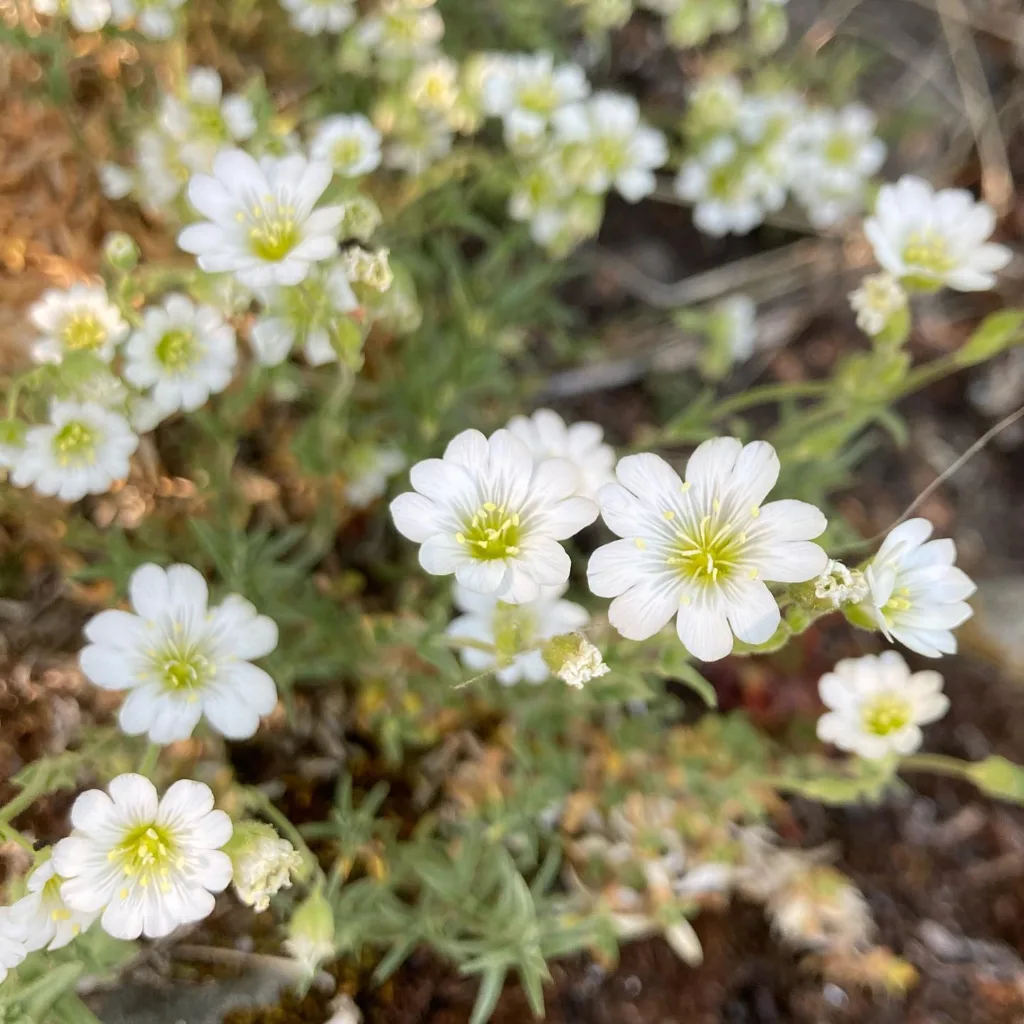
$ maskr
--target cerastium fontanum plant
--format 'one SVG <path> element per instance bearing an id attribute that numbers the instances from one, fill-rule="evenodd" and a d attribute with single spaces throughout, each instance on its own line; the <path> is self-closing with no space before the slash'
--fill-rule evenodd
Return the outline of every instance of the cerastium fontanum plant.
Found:
<path id="1" fill-rule="evenodd" d="M 1024 310 L 997 312 L 952 354 L 913 367 L 906 345 L 920 296 L 940 290 L 989 291 L 1010 259 L 987 203 L 911 175 L 881 182 L 886 153 L 873 112 L 853 98 L 829 106 L 776 53 L 786 37 L 785 0 L 637 2 L 675 47 L 714 47 L 682 110 L 652 108 L 604 83 L 609 33 L 634 15 L 632 0 L 523 1 L 497 22 L 454 0 L 441 11 L 428 0 L 290 0 L 208 5 L 182 0 L 21 0 L 5 13 L 4 46 L 41 66 L 55 97 L 69 94 L 83 57 L 128 46 L 137 68 L 111 112 L 119 159 L 93 160 L 107 199 L 158 222 L 180 247 L 177 259 L 148 262 L 127 233 L 107 237 L 100 277 L 52 288 L 27 309 L 23 341 L 34 366 L 8 380 L 0 437 L 4 517 L 12 524 L 65 521 L 48 554 L 94 603 L 77 661 L 89 685 L 123 694 L 115 722 L 87 722 L 69 751 L 24 766 L 0 815 L 0 837 L 24 851 L 0 916 L 0 1003 L 13 1020 L 92 1020 L 74 992 L 84 976 L 110 974 L 143 942 L 207 919 L 223 891 L 281 922 L 280 948 L 306 984 L 328 960 L 373 951 L 380 981 L 422 944 L 481 980 L 473 1021 L 486 1021 L 511 971 L 540 1015 L 548 961 L 581 948 L 611 960 L 621 939 L 659 933 L 690 964 L 703 955 L 689 920 L 737 892 L 762 903 L 782 938 L 798 947 L 863 965 L 864 976 L 895 989 L 907 983 L 907 965 L 872 945 L 872 917 L 859 891 L 817 852 L 785 850 L 768 828 L 788 792 L 836 804 L 880 797 L 905 767 L 962 775 L 1005 799 L 1024 799 L 1024 778 L 1003 759 L 972 763 L 919 753 L 923 729 L 949 709 L 938 670 L 911 671 L 901 650 L 934 659 L 953 653 L 974 585 L 928 521 L 911 517 L 860 547 L 830 506 L 875 423 L 894 429 L 893 403 L 944 375 L 985 360 L 1021 340 Z M 706 235 L 746 234 L 790 204 L 809 229 L 867 241 L 877 263 L 848 298 L 866 342 L 826 379 L 717 393 L 717 383 L 756 352 L 757 307 L 742 293 L 670 316 L 700 343 L 705 390 L 620 458 L 598 425 L 532 407 L 543 369 L 530 342 L 543 337 L 559 363 L 588 360 L 586 336 L 556 287 L 580 270 L 574 251 L 598 232 L 610 195 L 627 204 L 674 196 Z M 846 756 L 780 746 L 739 714 L 720 715 L 699 663 L 771 654 L 829 615 L 880 634 L 884 652 L 840 661 L 821 679 L 818 736 Z M 292 821 L 278 780 L 237 777 L 227 743 L 310 734 L 310 707 L 336 725 L 324 780 L 336 788 L 327 813 Z M 75 789 L 64 839 L 42 849 L 14 821 L 56 789 Z M 233 40 L 267 48 L 266 74 L 192 64 L 194 37 L 211 63 L 211 27 L 228 57 Z M 386 784 L 353 786 L 359 756 L 412 783 L 415 829 L 389 806 Z M 779 414 L 759 438 L 741 412 L 774 404 Z M 684 720 L 678 684 L 692 688 L 708 707 Z"/>

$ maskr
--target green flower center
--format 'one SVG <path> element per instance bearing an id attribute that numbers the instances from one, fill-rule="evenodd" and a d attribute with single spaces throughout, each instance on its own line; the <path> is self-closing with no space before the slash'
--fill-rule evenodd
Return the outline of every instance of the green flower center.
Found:
<path id="1" fill-rule="evenodd" d="M 839 134 L 831 137 L 824 149 L 824 156 L 829 163 L 842 166 L 852 162 L 856 154 L 856 148 L 853 141 L 847 135 Z"/>
<path id="2" fill-rule="evenodd" d="M 462 532 L 456 534 L 456 541 L 466 548 L 472 558 L 483 561 L 509 558 L 518 554 L 521 535 L 520 516 L 515 513 L 509 514 L 504 508 L 487 501 L 479 508 Z"/>
<path id="3" fill-rule="evenodd" d="M 501 661 L 509 662 L 516 655 L 533 647 L 536 633 L 536 623 L 533 616 L 520 607 L 498 603 L 493 615 L 494 648 Z"/>
<path id="4" fill-rule="evenodd" d="M 121 843 L 108 853 L 108 859 L 118 865 L 125 875 L 132 879 L 137 879 L 141 886 L 146 887 L 154 882 L 163 889 L 169 888 L 170 868 L 182 863 L 169 829 L 154 823 L 139 825 L 129 831 Z M 128 891 L 123 889 L 120 894 L 122 899 L 127 897 Z"/>
<path id="5" fill-rule="evenodd" d="M 364 148 L 363 142 L 358 138 L 354 137 L 340 138 L 332 147 L 331 154 L 335 166 L 345 168 L 355 163 L 362 157 Z"/>
<path id="6" fill-rule="evenodd" d="M 719 584 L 734 576 L 739 569 L 747 538 L 745 534 L 736 530 L 732 523 L 726 521 L 723 525 L 718 520 L 719 504 L 717 498 L 713 504 L 714 512 L 705 516 L 696 524 L 691 524 L 679 531 L 667 561 L 668 566 L 676 569 L 680 575 L 694 582 L 706 585 Z M 667 510 L 663 515 L 669 521 L 675 520 L 675 513 Z"/>
<path id="7" fill-rule="evenodd" d="M 941 234 L 932 229 L 912 232 L 907 238 L 902 254 L 903 260 L 907 265 L 937 276 L 941 276 L 949 271 L 956 265 L 956 261 L 950 254 L 948 240 Z"/>
<path id="8" fill-rule="evenodd" d="M 865 706 L 862 712 L 862 721 L 864 729 L 871 734 L 884 737 L 903 729 L 911 722 L 911 708 L 905 700 L 892 695 L 881 695 Z"/>
<path id="9" fill-rule="evenodd" d="M 200 689 L 215 675 L 215 667 L 207 657 L 194 645 L 183 647 L 172 644 L 155 653 L 153 659 L 157 677 L 167 690 L 186 693 Z"/>
<path id="10" fill-rule="evenodd" d="M 57 431 L 53 439 L 53 452 L 58 463 L 63 467 L 73 463 L 91 463 L 95 457 L 95 449 L 99 436 L 98 432 L 86 424 L 78 421 L 73 421 L 66 424 Z"/>
<path id="11" fill-rule="evenodd" d="M 215 138 L 220 140 L 228 137 L 227 127 L 219 106 L 202 103 L 194 103 L 189 105 L 189 111 L 193 127 L 199 136 Z"/>
<path id="12" fill-rule="evenodd" d="M 553 110 L 557 103 L 557 97 L 550 80 L 544 80 L 524 87 L 518 93 L 518 105 L 524 110 L 542 115 L 547 115 Z"/>
<path id="13" fill-rule="evenodd" d="M 107 333 L 105 329 L 91 312 L 83 311 L 72 313 L 65 322 L 61 331 L 61 338 L 67 351 L 89 351 L 100 347 L 106 339 Z"/>
<path id="14" fill-rule="evenodd" d="M 300 237 L 300 231 L 295 219 L 295 207 L 282 205 L 269 196 L 264 199 L 265 205 L 254 205 L 249 212 L 251 223 L 248 234 L 251 249 L 254 255 L 265 261 L 274 262 L 282 260 L 298 244 Z"/>
<path id="15" fill-rule="evenodd" d="M 906 587 L 902 587 L 893 591 L 893 592 L 883 607 L 883 612 L 904 612 L 910 610 L 913 604 L 909 598 L 910 590 Z"/>
<path id="16" fill-rule="evenodd" d="M 191 330 L 183 328 L 177 328 L 169 331 L 162 336 L 155 347 L 155 355 L 157 359 L 168 371 L 180 371 L 185 369 L 195 361 L 199 348 L 194 334 Z"/>

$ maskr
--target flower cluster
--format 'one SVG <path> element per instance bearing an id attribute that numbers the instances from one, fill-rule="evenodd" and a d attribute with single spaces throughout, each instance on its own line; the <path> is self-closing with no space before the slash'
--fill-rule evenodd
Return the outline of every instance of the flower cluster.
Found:
<path id="1" fill-rule="evenodd" d="M 48 16 L 66 15 L 74 28 L 81 32 L 96 32 L 112 21 L 120 29 L 134 28 L 144 36 L 156 40 L 164 40 L 173 36 L 176 26 L 176 11 L 184 5 L 187 0 L 32 0 L 32 6 L 36 13 Z"/>

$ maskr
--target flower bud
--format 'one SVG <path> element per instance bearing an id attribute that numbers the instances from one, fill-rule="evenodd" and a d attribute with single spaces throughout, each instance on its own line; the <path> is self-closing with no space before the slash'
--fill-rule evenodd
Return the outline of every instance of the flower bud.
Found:
<path id="1" fill-rule="evenodd" d="M 333 955 L 335 948 L 335 928 L 333 910 L 330 903 L 318 889 L 311 894 L 294 912 L 288 926 L 288 935 L 285 945 L 290 954 L 305 967 L 306 971 L 312 976 L 322 961 Z"/>
<path id="2" fill-rule="evenodd" d="M 897 347 L 905 341 L 911 325 L 907 294 L 900 282 L 890 273 L 880 273 L 866 276 L 859 287 L 849 295 L 850 306 L 856 314 L 857 326 L 867 334 L 881 343 Z"/>
<path id="3" fill-rule="evenodd" d="M 576 633 L 567 633 L 555 637 L 546 642 L 542 649 L 542 655 L 546 664 L 553 674 L 573 688 L 581 689 L 585 683 L 608 673 L 610 669 L 603 661 L 600 650 L 586 639 L 583 635 Z"/>
<path id="4" fill-rule="evenodd" d="M 343 217 L 341 227 L 342 237 L 353 238 L 361 242 L 368 241 L 383 221 L 380 209 L 374 201 L 367 196 L 357 195 L 349 199 L 343 203 Z"/>
<path id="5" fill-rule="evenodd" d="M 138 263 L 140 254 L 139 248 L 135 241 L 126 232 L 110 232 L 104 239 L 102 249 L 104 262 L 113 269 L 125 273 L 129 272 L 135 268 Z"/>
<path id="6" fill-rule="evenodd" d="M 389 250 L 384 248 L 371 252 L 358 246 L 352 246 L 343 253 L 342 260 L 350 281 L 354 286 L 361 284 L 376 292 L 383 293 L 390 288 L 394 278 L 389 262 Z"/>
<path id="7" fill-rule="evenodd" d="M 239 899 L 259 912 L 266 910 L 271 896 L 275 895 L 280 889 L 290 887 L 292 874 L 300 871 L 303 865 L 302 857 L 289 842 L 279 837 L 271 826 L 255 821 L 244 821 L 236 824 L 232 838 L 225 850 L 231 858 L 233 870 L 233 884 Z"/>

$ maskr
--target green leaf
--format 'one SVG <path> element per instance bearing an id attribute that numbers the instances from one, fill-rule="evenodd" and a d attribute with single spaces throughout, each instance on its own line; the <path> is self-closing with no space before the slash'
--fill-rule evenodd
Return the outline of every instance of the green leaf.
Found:
<path id="1" fill-rule="evenodd" d="M 955 362 L 961 366 L 972 366 L 992 358 L 1007 349 L 1024 341 L 1024 309 L 1009 309 L 994 313 L 985 318 L 968 340 L 955 354 Z"/>
<path id="2" fill-rule="evenodd" d="M 1024 804 L 1024 769 L 1001 756 L 991 756 L 982 761 L 969 764 L 965 770 L 965 774 L 980 790 L 989 795 L 1019 804 Z"/>
<path id="3" fill-rule="evenodd" d="M 678 680 L 694 690 L 708 708 L 717 708 L 718 704 L 717 694 L 712 684 L 690 663 L 686 662 L 678 666 L 676 675 Z"/>
<path id="4" fill-rule="evenodd" d="M 506 974 L 505 966 L 495 966 L 485 971 L 481 983 L 470 1020 L 470 1024 L 484 1024 L 491 1016 L 502 991 Z"/>

